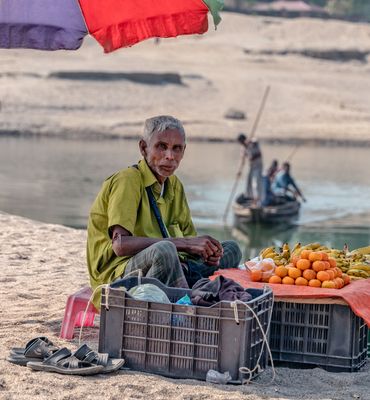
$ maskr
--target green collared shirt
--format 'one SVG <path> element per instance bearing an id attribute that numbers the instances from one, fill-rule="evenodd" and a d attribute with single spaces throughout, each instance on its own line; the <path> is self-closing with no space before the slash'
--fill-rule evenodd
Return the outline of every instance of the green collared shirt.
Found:
<path id="1" fill-rule="evenodd" d="M 196 231 L 194 227 L 182 183 L 177 177 L 173 175 L 166 179 L 163 197 L 161 197 L 161 186 L 148 166 L 145 160 L 141 160 L 138 164 L 138 168 L 130 167 L 120 171 L 106 179 L 91 208 L 87 231 L 88 235 L 87 242 L 87 262 L 91 285 L 93 289 L 102 284 L 111 282 L 118 278 L 122 275 L 131 256 L 120 257 L 116 256 L 112 248 L 111 234 L 110 229 L 115 225 L 120 225 L 135 236 L 161 238 L 161 232 L 157 221 L 151 209 L 147 193 L 145 188 L 150 186 L 155 197 L 164 223 L 167 228 L 170 237 L 187 237 L 196 236 Z"/>

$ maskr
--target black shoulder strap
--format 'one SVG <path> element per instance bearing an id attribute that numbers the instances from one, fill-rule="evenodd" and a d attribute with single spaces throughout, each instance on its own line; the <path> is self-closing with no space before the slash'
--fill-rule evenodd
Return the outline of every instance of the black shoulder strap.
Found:
<path id="1" fill-rule="evenodd" d="M 150 187 L 146 187 L 145 189 L 146 189 L 148 196 L 151 208 L 154 213 L 155 216 L 159 226 L 161 233 L 164 238 L 168 238 L 169 237 L 167 231 L 167 230 L 161 216 L 160 211 L 157 204 L 154 196 L 152 191 Z"/>
<path id="2" fill-rule="evenodd" d="M 168 238 L 169 237 L 167 231 L 167 230 L 161 216 L 160 211 L 157 204 L 154 196 L 152 191 L 150 187 L 145 187 L 148 196 L 151 208 L 155 216 L 159 226 L 161 233 L 164 238 Z M 131 166 L 134 167 L 138 169 L 138 166 L 139 165 L 135 164 Z"/>

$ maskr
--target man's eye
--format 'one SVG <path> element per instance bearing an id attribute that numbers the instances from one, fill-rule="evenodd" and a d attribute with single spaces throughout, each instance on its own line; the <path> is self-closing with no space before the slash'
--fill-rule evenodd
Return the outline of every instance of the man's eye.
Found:
<path id="1" fill-rule="evenodd" d="M 174 146 L 173 150 L 176 152 L 182 152 L 183 148 L 182 146 Z"/>
<path id="2" fill-rule="evenodd" d="M 166 150 L 167 148 L 167 146 L 163 143 L 159 143 L 158 148 L 162 150 Z"/>

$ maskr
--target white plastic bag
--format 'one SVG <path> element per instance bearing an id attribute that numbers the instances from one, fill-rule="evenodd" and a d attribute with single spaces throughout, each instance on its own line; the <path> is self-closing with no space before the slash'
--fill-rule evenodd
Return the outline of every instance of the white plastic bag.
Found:
<path id="1" fill-rule="evenodd" d="M 147 284 L 142 284 L 131 288 L 128 292 L 131 296 L 138 300 L 161 303 L 170 304 L 170 301 L 164 291 L 155 285 L 149 283 Z"/>

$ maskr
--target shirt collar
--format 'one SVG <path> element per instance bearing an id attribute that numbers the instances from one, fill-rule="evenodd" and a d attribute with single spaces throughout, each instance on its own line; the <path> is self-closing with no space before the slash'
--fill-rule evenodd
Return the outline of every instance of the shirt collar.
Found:
<path id="1" fill-rule="evenodd" d="M 138 164 L 138 167 L 143 177 L 143 182 L 145 187 L 151 186 L 154 193 L 160 196 L 161 188 L 160 184 L 151 170 L 148 165 L 145 159 L 141 159 Z M 170 201 L 173 199 L 174 195 L 173 184 L 175 176 L 171 176 L 165 180 L 165 184 L 164 197 Z M 161 197 L 159 201 L 163 198 Z"/>

